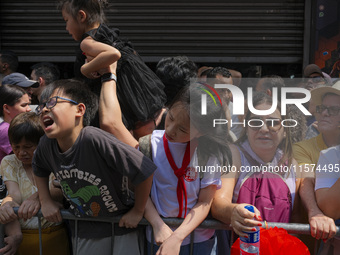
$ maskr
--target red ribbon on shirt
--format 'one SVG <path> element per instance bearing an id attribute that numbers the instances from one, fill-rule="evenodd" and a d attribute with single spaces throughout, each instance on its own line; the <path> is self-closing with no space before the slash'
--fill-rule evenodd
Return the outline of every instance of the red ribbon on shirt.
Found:
<path id="1" fill-rule="evenodd" d="M 190 151 L 190 140 L 187 144 L 184 156 L 182 162 L 182 167 L 178 168 L 173 158 L 169 148 L 168 141 L 165 136 L 165 133 L 163 136 L 163 141 L 165 153 L 167 157 L 169 163 L 174 172 L 174 173 L 178 179 L 177 186 L 177 197 L 179 205 L 179 213 L 177 217 L 181 219 L 183 208 L 183 195 L 184 193 L 185 201 L 185 212 L 184 217 L 186 216 L 187 212 L 187 197 L 186 186 L 184 181 L 184 177 L 186 172 L 186 168 L 187 168 L 191 160 L 191 158 L 195 150 L 191 150 L 191 154 Z M 195 139 L 195 147 L 197 146 L 197 142 Z"/>

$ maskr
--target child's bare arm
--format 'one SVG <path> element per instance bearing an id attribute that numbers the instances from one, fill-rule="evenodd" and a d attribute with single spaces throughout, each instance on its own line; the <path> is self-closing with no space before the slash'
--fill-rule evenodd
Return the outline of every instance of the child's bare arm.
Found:
<path id="1" fill-rule="evenodd" d="M 112 80 L 103 82 L 100 95 L 99 106 L 99 117 L 100 125 L 101 129 L 113 134 L 116 138 L 125 143 L 133 147 L 138 148 L 138 142 L 127 129 L 123 123 L 121 110 L 116 91 L 116 82 Z M 100 71 L 101 74 L 108 72 L 115 73 L 116 69 L 116 62 L 107 68 Z"/>
<path id="2" fill-rule="evenodd" d="M 87 37 L 81 42 L 80 47 L 86 56 L 89 56 L 90 61 L 86 63 L 81 67 L 81 71 L 85 76 L 89 78 L 93 78 L 92 73 L 107 67 L 120 59 L 121 55 L 119 51 L 115 48 L 107 44 L 96 41 L 90 37 Z"/>
<path id="3" fill-rule="evenodd" d="M 182 223 L 173 233 L 168 239 L 163 242 L 157 253 L 158 254 L 179 254 L 181 244 L 186 237 L 196 228 L 202 223 L 209 213 L 210 209 L 216 189 L 216 185 L 211 185 L 207 187 L 202 189 L 201 188 L 199 195 L 197 204 L 192 208 Z"/>
<path id="4" fill-rule="evenodd" d="M 47 177 L 39 177 L 35 175 L 34 177 L 35 179 L 38 190 L 39 199 L 41 204 L 41 211 L 43 215 L 46 219 L 47 220 L 51 222 L 61 222 L 62 218 L 60 212 L 60 205 L 52 199 L 49 189 L 49 181 L 48 183 L 49 178 Z"/>
<path id="5" fill-rule="evenodd" d="M 30 219 L 34 216 L 36 215 L 40 208 L 40 203 L 39 196 L 38 192 L 36 192 L 22 202 L 19 208 L 18 213 L 19 218 L 21 218 L 25 220 Z M 56 187 L 52 184 L 50 186 L 50 193 L 53 200 L 58 202 L 62 202 L 63 195 L 61 189 Z"/>
<path id="6" fill-rule="evenodd" d="M 146 206 L 144 214 L 145 219 L 149 221 L 149 222 L 152 226 L 154 234 L 154 238 L 157 245 L 161 245 L 166 239 L 170 237 L 173 232 L 168 225 L 164 223 L 164 222 L 158 213 L 150 197 L 149 196 Z"/>
<path id="7" fill-rule="evenodd" d="M 123 216 L 119 222 L 119 227 L 133 228 L 137 227 L 138 224 L 142 218 L 143 217 L 146 204 L 149 197 L 150 192 L 152 183 L 153 175 L 151 175 L 145 180 L 136 186 L 134 194 L 135 194 L 135 203 L 132 209 L 124 215 Z"/>
<path id="8" fill-rule="evenodd" d="M 50 175 L 50 183 L 49 187 L 51 196 L 53 200 L 62 203 L 63 201 L 63 195 L 59 181 L 56 179 L 54 175 L 53 176 L 52 178 Z M 54 181 L 51 181 L 51 177 L 52 179 Z M 55 185 L 57 184 L 58 186 Z"/>

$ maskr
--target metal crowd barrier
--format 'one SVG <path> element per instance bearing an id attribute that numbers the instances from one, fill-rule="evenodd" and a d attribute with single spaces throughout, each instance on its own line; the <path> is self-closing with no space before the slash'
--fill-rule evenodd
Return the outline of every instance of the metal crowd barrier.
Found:
<path id="1" fill-rule="evenodd" d="M 89 221 L 108 222 L 112 223 L 112 238 L 111 249 L 113 252 L 114 230 L 114 224 L 118 223 L 121 217 L 121 216 L 110 217 L 92 218 L 79 218 L 75 216 L 67 210 L 61 210 L 61 214 L 63 219 L 68 220 L 75 220 L 75 237 L 77 240 L 77 225 L 78 221 Z M 288 233 L 293 234 L 303 234 L 310 235 L 310 224 L 286 223 L 265 222 L 262 222 L 262 227 L 272 228 L 276 227 L 285 229 Z M 231 227 L 217 220 L 211 219 L 207 219 L 199 225 L 199 228 L 231 230 Z M 172 218 L 163 218 L 163 220 L 167 225 L 175 227 L 180 225 L 184 219 Z M 41 229 L 41 223 L 40 218 L 43 216 L 40 210 L 35 217 L 38 217 L 39 229 L 39 245 L 40 255 L 43 255 Z M 4 225 L 0 224 L 0 247 L 4 247 Z M 149 225 L 149 222 L 144 217 L 138 225 Z M 336 236 L 340 236 L 340 228 L 338 225 L 336 228 Z M 191 254 L 193 249 L 193 232 L 191 235 Z M 19 212 L 18 211 L 18 207 L 14 208 L 15 213 Z M 74 251 L 73 255 L 78 255 Z M 152 246 L 151 244 L 151 254 L 152 252 Z M 153 243 L 153 240 L 150 241 Z M 153 239 L 153 233 L 152 236 Z"/>

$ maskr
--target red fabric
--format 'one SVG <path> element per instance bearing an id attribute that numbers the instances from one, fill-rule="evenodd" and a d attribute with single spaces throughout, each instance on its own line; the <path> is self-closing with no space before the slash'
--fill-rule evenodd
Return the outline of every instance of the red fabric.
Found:
<path id="1" fill-rule="evenodd" d="M 260 233 L 260 255 L 285 255 L 287 254 L 292 255 L 311 255 L 306 245 L 298 238 L 291 235 L 284 229 L 275 227 L 276 228 L 271 228 L 266 230 L 261 228 Z M 231 251 L 231 255 L 240 255 L 240 241 L 239 237 L 232 246 Z"/>
<path id="2" fill-rule="evenodd" d="M 187 196 L 186 187 L 183 176 L 185 175 L 186 171 L 187 168 L 190 162 L 194 150 L 192 150 L 192 154 L 190 154 L 190 140 L 187 144 L 181 167 L 179 169 L 177 166 L 172 156 L 168 145 L 168 141 L 165 136 L 165 133 L 163 136 L 163 140 L 164 148 L 166 155 L 170 165 L 174 171 L 174 173 L 178 179 L 177 188 L 177 197 L 179 205 L 179 213 L 177 217 L 180 218 L 182 217 L 183 205 L 183 195 L 184 193 L 185 201 L 185 212 L 184 217 L 186 216 L 187 210 Z"/>

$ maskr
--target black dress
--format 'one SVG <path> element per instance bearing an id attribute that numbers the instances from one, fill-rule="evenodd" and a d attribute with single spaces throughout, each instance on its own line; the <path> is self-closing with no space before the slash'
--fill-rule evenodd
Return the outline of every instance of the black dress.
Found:
<path id="1" fill-rule="evenodd" d="M 95 40 L 106 44 L 111 45 L 121 52 L 121 57 L 118 61 L 117 68 L 117 95 L 121 109 L 123 122 L 128 130 L 134 130 L 136 122 L 145 122 L 154 119 L 163 107 L 166 101 L 166 97 L 163 84 L 156 74 L 147 66 L 129 42 L 119 39 L 119 29 L 111 29 L 103 23 L 97 29 L 91 30 L 85 34 L 84 33 L 83 39 L 90 35 Z M 75 65 L 75 74 L 81 75 L 80 68 L 85 62 L 86 57 L 85 57 L 80 50 L 77 54 L 77 57 Z M 100 90 L 100 79 L 90 81 L 90 87 L 95 93 L 99 94 Z"/>

